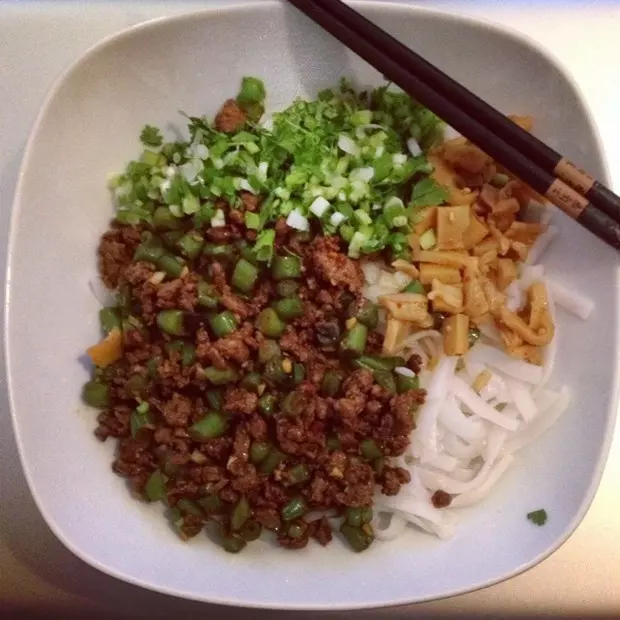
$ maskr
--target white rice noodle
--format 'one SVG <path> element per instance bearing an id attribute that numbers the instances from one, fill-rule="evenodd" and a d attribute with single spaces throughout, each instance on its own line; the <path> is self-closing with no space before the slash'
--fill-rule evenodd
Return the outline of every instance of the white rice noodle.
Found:
<path id="1" fill-rule="evenodd" d="M 479 342 L 468 353 L 466 358 L 486 364 L 500 371 L 509 376 L 533 385 L 539 384 L 543 377 L 543 370 L 541 367 L 519 360 L 511 358 L 501 350 Z"/>
<path id="2" fill-rule="evenodd" d="M 515 379 L 509 378 L 505 380 L 516 409 L 526 423 L 532 422 L 537 413 L 537 408 L 531 393 L 531 388 L 524 383 Z"/>
<path id="3" fill-rule="evenodd" d="M 515 431 L 519 425 L 518 421 L 498 411 L 481 398 L 473 389 L 458 377 L 453 377 L 449 387 L 453 394 L 476 415 L 493 423 L 509 431 Z"/>
<path id="4" fill-rule="evenodd" d="M 572 314 L 583 320 L 588 319 L 594 307 L 593 301 L 585 297 L 573 289 L 571 289 L 548 277 L 545 280 L 548 292 L 552 294 L 555 302 Z"/>
<path id="5" fill-rule="evenodd" d="M 380 540 L 387 541 L 393 540 L 402 535 L 406 528 L 408 521 L 398 514 L 391 512 L 387 512 L 377 513 L 376 510 L 373 516 L 372 525 L 375 537 Z"/>
<path id="6" fill-rule="evenodd" d="M 505 289 L 506 299 L 506 306 L 510 311 L 515 312 L 523 306 L 524 300 L 524 293 L 518 282 L 519 281 L 514 281 Z"/>
<path id="7" fill-rule="evenodd" d="M 500 376 L 497 372 L 492 372 L 489 368 L 490 378 L 486 385 L 479 391 L 480 397 L 494 406 L 500 403 L 505 403 L 511 400 L 510 394 L 504 377 Z M 492 403 L 491 401 L 496 401 Z"/>
<path id="8" fill-rule="evenodd" d="M 468 443 L 462 440 L 460 436 L 454 433 L 446 433 L 444 440 L 444 447 L 447 453 L 461 460 L 471 460 L 480 454 L 480 449 L 479 444 L 472 443 Z"/>
<path id="9" fill-rule="evenodd" d="M 96 300 L 104 307 L 116 305 L 116 299 L 114 293 L 107 288 L 99 277 L 89 280 L 88 284 L 91 291 Z"/>
<path id="10" fill-rule="evenodd" d="M 421 330 L 407 337 L 398 347 L 396 351 L 397 353 L 411 349 L 415 344 L 423 340 L 426 344 L 430 341 L 434 341 L 438 344 L 433 349 L 435 353 L 439 353 L 443 344 L 443 337 L 440 331 L 428 329 L 430 330 Z"/>
<path id="11" fill-rule="evenodd" d="M 478 487 L 467 492 L 457 495 L 452 501 L 450 506 L 456 508 L 469 506 L 477 503 L 483 500 L 497 483 L 501 479 L 512 463 L 515 458 L 511 455 L 506 455 L 499 460 L 490 470 L 486 478 Z"/>
<path id="12" fill-rule="evenodd" d="M 442 425 L 449 431 L 458 437 L 470 443 L 474 443 L 481 440 L 485 434 L 485 429 L 482 421 L 471 416 L 467 418 L 458 405 L 454 397 L 451 394 L 444 402 L 439 415 L 439 419 Z"/>
<path id="13" fill-rule="evenodd" d="M 456 480 L 463 482 L 468 482 L 473 479 L 476 474 L 476 470 L 472 467 L 465 467 L 459 466 L 450 472 L 450 476 Z"/>
<path id="14" fill-rule="evenodd" d="M 447 472 L 452 472 L 457 467 L 459 460 L 453 456 L 450 455 L 445 452 L 442 452 L 428 459 L 421 458 L 421 463 L 427 466 L 435 468 L 435 469 Z"/>
<path id="15" fill-rule="evenodd" d="M 450 521 L 450 515 L 437 509 L 433 506 L 429 499 L 419 499 L 414 497 L 403 495 L 398 496 L 381 496 L 376 498 L 375 502 L 379 510 L 383 508 L 393 511 L 399 516 L 403 518 L 424 530 L 428 531 L 437 535 L 441 538 L 445 538 L 451 536 L 453 532 L 453 526 L 445 521 Z"/>
<path id="16" fill-rule="evenodd" d="M 556 226 L 550 225 L 545 232 L 538 237 L 532 246 L 529 252 L 525 263 L 529 265 L 536 264 L 554 239 L 558 235 L 559 230 Z"/>
<path id="17" fill-rule="evenodd" d="M 494 322 L 486 322 L 479 326 L 479 329 L 482 335 L 492 342 L 501 343 L 502 341 L 500 333 Z M 476 348 L 481 343 L 477 343 L 473 348 Z"/>
<path id="18" fill-rule="evenodd" d="M 521 266 L 521 277 L 517 281 L 521 289 L 525 291 L 534 283 L 541 280 L 544 276 L 544 267 L 541 265 L 527 265 L 525 264 Z"/>
<path id="19" fill-rule="evenodd" d="M 453 377 L 457 361 L 457 357 L 445 356 L 438 364 L 432 376 L 428 386 L 425 402 L 420 409 L 417 418 L 417 427 L 412 439 L 412 454 L 419 458 L 423 457 L 428 458 L 438 453 L 438 420 L 440 412 L 445 400 L 450 382 Z"/>
<path id="20" fill-rule="evenodd" d="M 503 449 L 503 454 L 511 454 L 533 443 L 555 424 L 567 407 L 570 401 L 568 389 L 563 387 L 553 402 L 545 408 L 540 407 L 538 416 L 528 427 L 505 442 Z"/>

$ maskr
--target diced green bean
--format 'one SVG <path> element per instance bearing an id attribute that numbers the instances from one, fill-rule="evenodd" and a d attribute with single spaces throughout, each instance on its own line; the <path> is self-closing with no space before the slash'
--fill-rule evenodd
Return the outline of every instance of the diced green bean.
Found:
<path id="1" fill-rule="evenodd" d="M 110 333 L 114 329 L 121 329 L 122 320 L 120 311 L 115 307 L 107 307 L 101 309 L 99 312 L 99 319 L 102 331 L 106 335 Z"/>
<path id="2" fill-rule="evenodd" d="M 234 269 L 231 280 L 233 286 L 242 293 L 249 294 L 253 289 L 259 274 L 258 268 L 254 265 L 246 260 L 241 258 L 237 263 Z"/>
<path id="3" fill-rule="evenodd" d="M 352 303 L 349 309 L 349 316 L 356 318 L 358 322 L 371 329 L 375 329 L 378 324 L 379 315 L 378 308 L 374 303 L 365 300 L 360 303 L 356 302 Z"/>
<path id="4" fill-rule="evenodd" d="M 346 357 L 359 357 L 363 354 L 366 344 L 368 333 L 368 328 L 364 325 L 360 323 L 356 323 L 352 328 L 348 330 L 340 344 L 341 353 Z"/>
<path id="5" fill-rule="evenodd" d="M 304 306 L 302 301 L 297 297 L 290 297 L 279 300 L 274 304 L 274 309 L 282 320 L 289 322 L 304 315 Z"/>
<path id="6" fill-rule="evenodd" d="M 320 390 L 323 396 L 334 397 L 338 394 L 342 383 L 342 378 L 340 374 L 335 371 L 330 370 L 325 373 L 322 380 Z"/>
<path id="7" fill-rule="evenodd" d="M 202 517 L 204 516 L 203 510 L 201 508 L 197 503 L 187 498 L 182 498 L 176 503 L 176 508 L 180 511 L 182 515 L 190 515 Z"/>
<path id="8" fill-rule="evenodd" d="M 251 372 L 244 376 L 240 383 L 240 387 L 248 391 L 253 392 L 258 392 L 259 387 L 262 383 L 262 378 L 260 374 L 255 372 Z"/>
<path id="9" fill-rule="evenodd" d="M 223 404 L 223 396 L 220 390 L 208 390 L 206 396 L 207 402 L 212 409 L 216 411 L 221 411 Z"/>
<path id="10" fill-rule="evenodd" d="M 301 260 L 298 256 L 276 256 L 273 261 L 272 272 L 273 277 L 276 281 L 298 278 L 301 276 Z"/>
<path id="11" fill-rule="evenodd" d="M 228 418 L 220 412 L 209 412 L 200 420 L 192 425 L 188 431 L 190 436 L 197 441 L 201 441 L 219 437 L 225 434 L 228 426 Z"/>
<path id="12" fill-rule="evenodd" d="M 131 288 L 128 283 L 124 282 L 119 286 L 119 290 L 117 296 L 117 304 L 122 316 L 126 316 L 131 313 L 132 305 L 132 293 Z"/>
<path id="13" fill-rule="evenodd" d="M 94 381 L 89 381 L 83 386 L 82 397 L 86 404 L 92 407 L 103 409 L 107 408 L 110 404 L 110 398 L 108 385 Z"/>
<path id="14" fill-rule="evenodd" d="M 336 435 L 331 435 L 327 437 L 326 441 L 326 445 L 329 450 L 334 451 L 339 450 L 341 447 L 341 443 L 339 439 Z"/>
<path id="15" fill-rule="evenodd" d="M 355 527 L 360 527 L 372 521 L 372 509 L 367 506 L 365 507 L 347 507 L 345 510 L 345 520 L 348 525 Z"/>
<path id="16" fill-rule="evenodd" d="M 218 495 L 214 494 L 210 494 L 205 497 L 198 499 L 197 502 L 201 507 L 205 513 L 210 514 L 215 513 L 220 511 L 221 507 L 221 501 Z"/>
<path id="17" fill-rule="evenodd" d="M 419 379 L 417 376 L 411 377 L 403 375 L 396 373 L 396 387 L 399 394 L 412 390 L 416 390 L 419 389 Z"/>
<path id="18" fill-rule="evenodd" d="M 121 328 L 123 332 L 128 333 L 135 330 L 144 333 L 144 325 L 141 320 L 134 316 L 130 315 L 122 320 Z"/>
<path id="19" fill-rule="evenodd" d="M 190 231 L 177 241 L 177 246 L 183 255 L 190 260 L 196 259 L 202 251 L 204 243 L 204 238 L 198 231 Z"/>
<path id="20" fill-rule="evenodd" d="M 167 461 L 163 464 L 162 469 L 163 473 L 170 478 L 174 478 L 174 477 L 178 476 L 181 470 L 181 465 L 171 462 Z"/>
<path id="21" fill-rule="evenodd" d="M 152 472 L 147 481 L 145 487 L 145 494 L 150 501 L 157 501 L 165 499 L 166 495 L 166 478 L 160 470 L 158 468 Z"/>
<path id="22" fill-rule="evenodd" d="M 130 426 L 131 436 L 135 438 L 140 430 L 148 426 L 152 426 L 153 422 L 148 403 L 142 402 L 132 413 L 130 419 Z"/>
<path id="23" fill-rule="evenodd" d="M 240 257 L 244 259 L 253 265 L 258 266 L 259 262 L 257 259 L 252 247 L 244 240 L 240 240 L 236 242 L 236 246 L 239 252 Z"/>
<path id="24" fill-rule="evenodd" d="M 181 351 L 181 362 L 183 367 L 188 367 L 194 363 L 195 359 L 196 351 L 195 347 L 192 343 L 188 342 L 184 342 Z"/>
<path id="25" fill-rule="evenodd" d="M 361 356 L 353 362 L 354 367 L 362 368 L 373 371 L 376 370 L 380 370 L 391 371 L 394 367 L 391 361 L 392 358 L 386 358 L 371 356 Z"/>
<path id="26" fill-rule="evenodd" d="M 238 374 L 232 369 L 221 369 L 214 367 L 208 367 L 203 369 L 202 374 L 208 381 L 217 386 L 235 382 L 238 380 Z"/>
<path id="27" fill-rule="evenodd" d="M 170 254 L 163 254 L 158 260 L 157 264 L 158 268 L 165 272 L 169 277 L 174 278 L 179 278 L 181 275 L 185 266 L 181 261 L 174 256 Z"/>
<path id="28" fill-rule="evenodd" d="M 299 363 L 295 363 L 293 366 L 293 381 L 294 385 L 298 385 L 304 380 L 306 372 L 303 364 Z"/>
<path id="29" fill-rule="evenodd" d="M 230 259 L 234 257 L 236 252 L 234 251 L 236 250 L 234 246 L 230 244 L 216 244 L 207 242 L 203 248 L 203 254 L 210 257 L 218 259 Z"/>
<path id="30" fill-rule="evenodd" d="M 243 526 L 240 531 L 239 534 L 243 540 L 247 542 L 251 542 L 258 539 L 260 537 L 262 530 L 261 524 L 256 521 L 249 519 Z"/>
<path id="31" fill-rule="evenodd" d="M 222 546 L 227 552 L 232 553 L 238 553 L 243 550 L 247 544 L 245 540 L 239 536 L 227 536 L 222 538 Z"/>
<path id="32" fill-rule="evenodd" d="M 203 281 L 200 281 L 197 286 L 198 298 L 198 305 L 211 309 L 216 309 L 218 305 L 220 296 L 217 290 L 214 286 Z"/>
<path id="33" fill-rule="evenodd" d="M 305 525 L 303 521 L 297 521 L 299 522 L 294 522 L 290 524 L 287 530 L 287 536 L 294 539 L 299 539 L 303 537 L 307 530 L 307 525 Z"/>
<path id="34" fill-rule="evenodd" d="M 360 445 L 361 452 L 364 457 L 369 460 L 373 460 L 379 458 L 383 456 L 382 452 L 375 441 L 376 440 L 370 439 L 366 439 L 361 442 Z"/>
<path id="35" fill-rule="evenodd" d="M 152 379 L 157 377 L 158 373 L 158 367 L 161 360 L 161 356 L 154 356 L 148 360 L 146 365 L 148 372 L 150 378 Z"/>
<path id="36" fill-rule="evenodd" d="M 152 218 L 153 224 L 156 229 L 174 230 L 182 227 L 183 224 L 180 218 L 175 217 L 171 212 L 169 208 L 164 206 L 160 206 L 154 211 Z"/>
<path id="37" fill-rule="evenodd" d="M 293 467 L 287 471 L 285 475 L 288 485 L 297 485 L 306 482 L 310 479 L 310 471 L 307 465 L 303 464 L 298 464 Z"/>
<path id="38" fill-rule="evenodd" d="M 164 310 L 158 313 L 157 318 L 157 324 L 162 331 L 171 335 L 178 336 L 182 335 L 184 333 L 183 312 L 180 310 L 169 309 L 171 310 Z"/>
<path id="39" fill-rule="evenodd" d="M 258 354 L 258 360 L 261 364 L 265 364 L 274 358 L 279 358 L 281 354 L 281 350 L 279 345 L 277 341 L 269 339 L 267 339 L 260 343 Z"/>
<path id="40" fill-rule="evenodd" d="M 303 394 L 294 391 L 287 394 L 282 400 L 281 409 L 285 415 L 293 417 L 301 415 L 308 405 L 307 399 Z"/>
<path id="41" fill-rule="evenodd" d="M 230 524 L 232 531 L 239 531 L 249 518 L 251 514 L 250 506 L 246 497 L 242 496 L 235 506 L 231 515 Z"/>
<path id="42" fill-rule="evenodd" d="M 278 282 L 276 286 L 276 291 L 279 296 L 285 298 L 290 297 L 296 294 L 299 289 L 299 283 L 293 280 L 283 280 Z"/>
<path id="43" fill-rule="evenodd" d="M 259 471 L 264 474 L 270 474 L 286 459 L 285 454 L 280 451 L 274 448 L 264 459 L 260 464 Z"/>
<path id="44" fill-rule="evenodd" d="M 425 292 L 424 287 L 419 280 L 413 280 L 404 288 L 402 292 L 405 293 L 424 294 Z"/>
<path id="45" fill-rule="evenodd" d="M 251 443 L 249 456 L 251 463 L 257 464 L 263 461 L 268 455 L 272 448 L 270 444 L 266 442 L 259 441 L 255 441 Z"/>
<path id="46" fill-rule="evenodd" d="M 135 250 L 133 258 L 134 261 L 143 261 L 158 265 L 162 257 L 167 252 L 163 247 L 155 246 L 149 246 L 141 243 Z"/>
<path id="47" fill-rule="evenodd" d="M 260 332 L 271 338 L 279 338 L 284 332 L 286 328 L 286 324 L 281 319 L 273 308 L 264 308 L 257 317 L 256 325 Z"/>
<path id="48" fill-rule="evenodd" d="M 172 250 L 176 248 L 179 241 L 184 235 L 183 230 L 175 230 L 159 233 L 166 246 Z"/>
<path id="49" fill-rule="evenodd" d="M 263 416 L 271 416 L 274 412 L 275 406 L 277 399 L 275 395 L 269 394 L 264 394 L 259 398 L 258 405 L 259 410 Z"/>
<path id="50" fill-rule="evenodd" d="M 135 396 L 140 396 L 144 392 L 148 385 L 148 381 L 147 377 L 138 373 L 135 373 L 130 376 L 125 384 L 125 388 L 128 394 Z"/>
<path id="51" fill-rule="evenodd" d="M 377 458 L 372 461 L 372 466 L 374 471 L 378 476 L 382 475 L 386 466 L 386 458 L 382 456 L 382 457 Z"/>
<path id="52" fill-rule="evenodd" d="M 397 391 L 396 385 L 396 381 L 394 375 L 391 371 L 381 370 L 374 370 L 373 373 L 374 380 L 377 384 L 391 392 L 395 394 Z"/>
<path id="53" fill-rule="evenodd" d="M 299 518 L 303 516 L 307 510 L 307 506 L 305 501 L 303 497 L 298 496 L 291 499 L 281 510 L 281 516 L 284 521 L 291 521 Z"/>
<path id="54" fill-rule="evenodd" d="M 233 313 L 229 310 L 225 310 L 211 318 L 210 321 L 211 328 L 216 337 L 221 338 L 235 331 L 239 325 Z"/>
<path id="55" fill-rule="evenodd" d="M 340 527 L 340 531 L 354 551 L 359 552 L 366 550 L 371 545 L 374 540 L 374 537 L 372 533 L 372 528 L 368 525 L 361 527 L 354 527 L 344 522 Z"/>
<path id="56" fill-rule="evenodd" d="M 162 239 L 150 231 L 146 230 L 141 233 L 140 238 L 141 243 L 146 246 L 153 247 L 162 247 Z"/>

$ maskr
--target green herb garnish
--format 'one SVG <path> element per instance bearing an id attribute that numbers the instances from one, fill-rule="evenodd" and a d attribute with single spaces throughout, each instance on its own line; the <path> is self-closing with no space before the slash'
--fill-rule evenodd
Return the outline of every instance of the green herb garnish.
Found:
<path id="1" fill-rule="evenodd" d="M 150 125 L 145 125 L 142 130 L 140 136 L 140 141 L 146 146 L 156 147 L 160 147 L 163 143 L 163 137 L 161 133 L 158 128 Z"/>
<path id="2" fill-rule="evenodd" d="M 538 510 L 534 511 L 527 514 L 527 518 L 533 523 L 538 526 L 542 526 L 546 524 L 548 517 L 547 513 L 543 508 Z"/>

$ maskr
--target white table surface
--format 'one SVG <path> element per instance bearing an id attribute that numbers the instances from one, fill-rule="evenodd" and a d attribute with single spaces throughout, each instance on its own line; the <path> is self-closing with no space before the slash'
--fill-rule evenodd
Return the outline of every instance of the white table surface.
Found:
<path id="1" fill-rule="evenodd" d="M 0 360 L 0 569 L 0 615 L 8 609 L 28 609 L 89 615 L 96 611 L 111 619 L 128 614 L 147 615 L 151 618 L 244 617 L 272 618 L 274 613 L 232 610 L 177 600 L 133 587 L 101 574 L 68 553 L 46 527 L 31 498 L 21 470 L 12 431 L 4 385 L 4 362 Z M 222 0 L 168 1 L 142 0 L 15 2 L 0 0 L 0 273 L 4 274 L 7 228 L 22 149 L 35 115 L 48 89 L 61 70 L 102 37 L 130 25 L 156 17 L 193 10 Z M 588 515 L 570 540 L 548 560 L 521 576 L 482 591 L 440 602 L 360 614 L 369 618 L 463 614 L 467 616 L 487 614 L 496 616 L 542 614 L 606 615 L 620 613 L 620 496 L 616 482 L 620 477 L 620 431 L 613 444 L 601 486 Z M 529 0 L 422 0 L 417 4 L 451 9 L 500 22 L 517 29 L 540 41 L 566 65 L 583 90 L 601 131 L 616 191 L 620 190 L 620 77 L 617 66 L 620 55 L 620 3 L 612 1 Z"/>

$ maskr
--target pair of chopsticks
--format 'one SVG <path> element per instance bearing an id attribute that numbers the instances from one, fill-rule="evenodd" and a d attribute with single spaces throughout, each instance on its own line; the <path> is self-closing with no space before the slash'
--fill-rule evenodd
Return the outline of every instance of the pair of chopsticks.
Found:
<path id="1" fill-rule="evenodd" d="M 525 130 L 340 0 L 288 0 L 296 7 L 419 102 L 429 109 L 513 174 L 612 247 L 620 251 L 620 197 L 541 141 Z"/>

